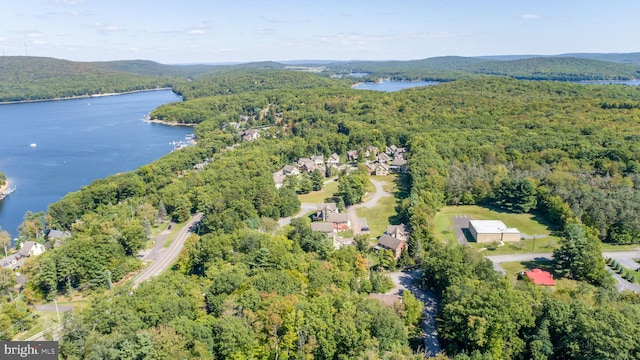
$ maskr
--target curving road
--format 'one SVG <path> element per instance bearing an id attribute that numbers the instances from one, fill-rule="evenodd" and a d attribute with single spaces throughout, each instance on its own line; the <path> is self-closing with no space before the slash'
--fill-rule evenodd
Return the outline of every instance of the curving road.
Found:
<path id="1" fill-rule="evenodd" d="M 404 290 L 409 290 L 415 297 L 423 302 L 425 306 L 423 314 L 424 348 L 425 355 L 428 357 L 437 355 L 442 351 L 437 334 L 436 319 L 438 300 L 434 293 L 420 288 L 417 284 L 421 279 L 421 274 L 420 270 L 407 270 L 400 272 L 388 273 L 395 285 L 394 289 L 390 290 L 386 295 L 394 295 L 401 296 Z"/>
<path id="2" fill-rule="evenodd" d="M 159 258 L 150 265 L 134 279 L 132 288 L 136 288 L 141 283 L 163 272 L 166 268 L 170 266 L 180 253 L 184 245 L 184 243 L 191 233 L 191 228 L 202 219 L 203 213 L 197 213 L 191 217 L 185 226 L 181 229 L 168 249 L 162 253 Z"/>

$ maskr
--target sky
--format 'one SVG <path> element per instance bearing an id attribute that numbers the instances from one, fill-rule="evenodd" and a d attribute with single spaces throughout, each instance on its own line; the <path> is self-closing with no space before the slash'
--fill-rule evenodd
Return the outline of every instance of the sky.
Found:
<path id="1" fill-rule="evenodd" d="M 305 60 L 408 60 L 444 56 L 529 55 L 550 55 L 577 52 L 620 53 L 640 51 L 640 0 L 331 0 L 197 0 L 0 0 L 0 49 L 5 56 L 42 56 L 78 61 L 100 61 L 142 59 L 168 64 L 212 63 Z"/>

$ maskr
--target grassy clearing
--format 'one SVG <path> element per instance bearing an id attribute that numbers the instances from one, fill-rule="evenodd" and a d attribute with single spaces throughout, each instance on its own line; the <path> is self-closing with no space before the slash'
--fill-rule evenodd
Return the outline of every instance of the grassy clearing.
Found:
<path id="1" fill-rule="evenodd" d="M 467 215 L 476 220 L 502 220 L 509 227 L 513 227 L 518 228 L 521 233 L 529 235 L 545 235 L 534 239 L 528 239 L 515 243 L 508 243 L 494 250 L 487 250 L 490 255 L 536 252 L 551 252 L 557 245 L 560 239 L 557 235 L 556 229 L 550 226 L 545 220 L 538 216 L 533 214 L 520 214 L 505 212 L 497 209 L 472 205 L 467 206 L 447 206 L 437 213 L 434 220 L 437 232 L 442 240 L 455 243 L 457 241 L 452 217 L 455 215 Z M 479 250 L 492 247 L 492 244 L 479 244 L 471 241 L 471 246 Z"/>
<path id="2" fill-rule="evenodd" d="M 615 244 L 606 243 L 602 243 L 601 245 L 602 251 L 614 252 L 617 251 L 639 251 L 640 253 L 640 245 L 638 244 L 619 245 Z"/>
<path id="3" fill-rule="evenodd" d="M 370 229 L 370 237 L 377 237 L 383 234 L 386 230 L 386 226 L 397 222 L 397 214 L 396 209 L 399 200 L 398 195 L 399 195 L 398 176 L 394 175 L 387 176 L 376 176 L 375 181 L 384 181 L 383 189 L 394 196 L 382 197 L 374 207 L 370 209 L 363 208 L 357 210 L 358 217 L 366 219 Z"/>
<path id="4" fill-rule="evenodd" d="M 579 283 L 577 281 L 559 277 L 555 273 L 551 261 L 526 261 L 524 262 L 514 262 L 500 263 L 501 267 L 505 270 L 507 278 L 514 284 L 521 280 L 517 280 L 518 274 L 519 272 L 529 270 L 536 268 L 551 272 L 556 282 L 555 291 L 565 290 L 569 290 L 577 288 Z"/>
<path id="5" fill-rule="evenodd" d="M 519 229 L 521 233 L 530 235 L 539 234 L 544 234 L 549 235 L 554 233 L 556 229 L 552 228 L 545 220 L 540 217 L 533 214 L 521 214 L 505 212 L 498 209 L 491 208 L 474 205 L 466 206 L 448 206 L 439 211 L 436 217 L 436 225 L 438 222 L 438 217 L 445 216 L 450 217 L 454 215 L 469 215 L 472 219 L 479 220 L 501 220 L 509 227 L 514 227 Z"/>
<path id="6" fill-rule="evenodd" d="M 483 251 L 483 255 L 489 256 L 494 255 L 502 255 L 524 253 L 551 253 L 554 249 L 558 247 L 559 241 L 559 237 L 548 236 L 543 238 L 529 239 L 522 240 L 518 242 L 505 242 L 505 244 L 494 249 L 491 244 L 470 242 L 471 247 Z"/>
<path id="7" fill-rule="evenodd" d="M 396 211 L 395 209 L 397 202 L 396 198 L 392 197 L 385 197 L 380 200 L 374 208 L 368 209 L 363 208 L 357 210 L 358 217 L 362 218 L 362 217 L 366 218 L 370 231 L 370 237 L 376 237 L 381 235 L 385 232 L 387 224 L 389 226 L 396 215 Z"/>
<path id="8" fill-rule="evenodd" d="M 338 181 L 332 181 L 329 183 L 324 185 L 322 190 L 318 191 L 313 191 L 308 194 L 299 195 L 298 197 L 302 203 L 324 203 L 326 198 L 332 197 L 337 192 L 338 188 Z"/>

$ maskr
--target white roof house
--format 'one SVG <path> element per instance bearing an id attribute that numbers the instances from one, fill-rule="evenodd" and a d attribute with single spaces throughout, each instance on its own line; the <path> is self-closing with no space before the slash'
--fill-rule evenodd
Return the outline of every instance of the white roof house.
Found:
<path id="1" fill-rule="evenodd" d="M 469 220 L 469 230 L 474 239 L 479 243 L 498 241 L 520 241 L 520 231 L 516 228 L 508 228 L 501 220 Z"/>

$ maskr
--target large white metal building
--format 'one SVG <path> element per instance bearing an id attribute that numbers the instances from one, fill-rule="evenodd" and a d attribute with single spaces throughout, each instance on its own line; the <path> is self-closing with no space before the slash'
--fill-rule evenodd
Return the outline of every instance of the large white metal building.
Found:
<path id="1" fill-rule="evenodd" d="M 517 228 L 508 228 L 501 220 L 469 220 L 469 230 L 474 239 L 479 243 L 489 243 L 497 241 L 500 242 L 505 242 L 520 241 L 521 235 Z"/>

